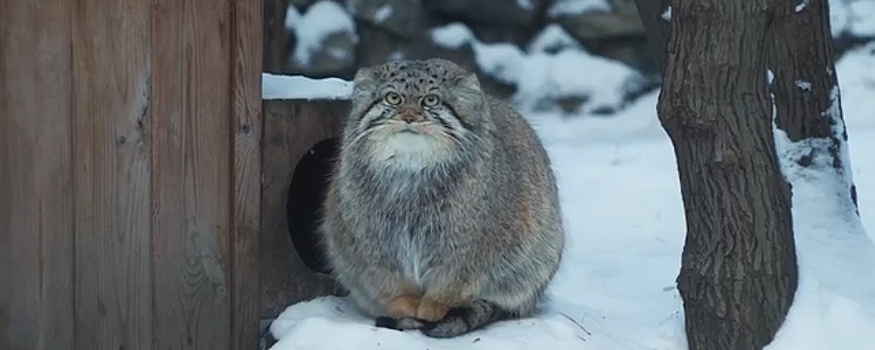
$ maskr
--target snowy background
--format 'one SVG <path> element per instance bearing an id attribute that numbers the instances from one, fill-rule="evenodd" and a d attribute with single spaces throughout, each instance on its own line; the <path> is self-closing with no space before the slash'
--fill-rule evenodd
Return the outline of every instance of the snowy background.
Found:
<path id="1" fill-rule="evenodd" d="M 527 45 L 483 42 L 462 22 L 451 22 L 429 29 L 428 34 L 437 45 L 448 47 L 471 46 L 479 74 L 515 87 L 507 97 L 536 128 L 550 154 L 558 180 L 569 241 L 566 255 L 543 312 L 532 318 L 502 322 L 458 338 L 444 340 L 430 339 L 416 332 L 401 332 L 373 327 L 373 320 L 357 314 L 344 298 L 327 297 L 291 306 L 269 327 L 277 342 L 272 349 L 651 349 L 686 350 L 681 300 L 675 286 L 685 231 L 683 213 L 673 149 L 654 112 L 659 90 L 642 88 L 646 73 L 623 62 L 591 54 L 559 25 L 548 25 Z M 842 107 L 848 129 L 851 166 L 859 193 L 859 218 L 843 193 L 841 179 L 819 169 L 800 169 L 785 161 L 805 145 L 792 145 L 777 131 L 776 144 L 786 177 L 792 182 L 794 223 L 800 271 L 799 290 L 786 322 L 767 350 L 875 349 L 875 247 L 875 90 L 875 1 L 831 0 L 831 16 L 835 40 L 848 44 L 837 61 Z M 338 78 L 313 80 L 305 77 L 282 77 L 264 74 L 264 98 L 342 98 L 349 93 L 350 83 Z M 296 11 L 299 21 L 288 26 L 311 37 L 298 41 L 299 48 L 318 47 L 322 20 L 333 19 L 330 29 L 356 35 L 346 8 L 334 3 L 323 5 L 321 20 L 304 20 L 316 10 Z M 599 11 L 609 7 L 610 1 L 557 1 L 549 11 Z M 562 95 L 585 96 L 586 102 L 571 110 L 543 104 Z M 294 53 L 295 59 L 307 60 L 307 53 Z M 382 17 L 391 16 L 390 10 L 382 10 Z"/>

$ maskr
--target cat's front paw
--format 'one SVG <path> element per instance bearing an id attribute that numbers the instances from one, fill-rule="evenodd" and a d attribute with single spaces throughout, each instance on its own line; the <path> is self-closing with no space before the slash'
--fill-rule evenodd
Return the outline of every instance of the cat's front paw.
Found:
<path id="1" fill-rule="evenodd" d="M 424 298 L 420 300 L 416 314 L 417 319 L 431 322 L 435 322 L 443 319 L 449 310 L 448 306 L 438 302 L 432 300 L 427 298 Z"/>
<path id="2" fill-rule="evenodd" d="M 418 314 L 418 309 L 420 306 L 420 298 L 407 294 L 391 300 L 386 303 L 385 307 L 390 316 L 396 319 L 409 318 L 416 318 Z"/>

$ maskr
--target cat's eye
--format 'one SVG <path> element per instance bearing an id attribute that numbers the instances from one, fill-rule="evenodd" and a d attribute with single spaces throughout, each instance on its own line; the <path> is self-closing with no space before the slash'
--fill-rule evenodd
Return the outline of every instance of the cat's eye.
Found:
<path id="1" fill-rule="evenodd" d="M 422 100 L 422 104 L 427 107 L 433 107 L 437 106 L 440 101 L 440 99 L 435 95 L 430 94 L 425 96 Z"/>
<path id="2" fill-rule="evenodd" d="M 385 99 L 386 102 L 391 105 L 398 105 L 402 102 L 402 98 L 398 93 L 392 92 L 390 92 L 386 94 Z"/>

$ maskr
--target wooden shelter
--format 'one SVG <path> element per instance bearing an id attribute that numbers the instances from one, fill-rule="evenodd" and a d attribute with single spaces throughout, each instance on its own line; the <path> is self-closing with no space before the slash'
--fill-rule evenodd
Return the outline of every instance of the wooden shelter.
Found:
<path id="1" fill-rule="evenodd" d="M 294 177 L 318 179 L 297 164 L 316 144 L 338 134 L 347 102 L 261 101 L 263 1 L 251 0 L 27 0 L 0 1 L 0 350 L 77 349 L 89 350 L 180 349 L 256 349 L 260 320 L 274 316 L 289 304 L 335 291 L 328 276 L 314 272 L 303 262 L 313 255 L 298 247 L 305 259 L 298 258 L 288 227 L 304 236 L 318 192 L 289 191 Z"/>

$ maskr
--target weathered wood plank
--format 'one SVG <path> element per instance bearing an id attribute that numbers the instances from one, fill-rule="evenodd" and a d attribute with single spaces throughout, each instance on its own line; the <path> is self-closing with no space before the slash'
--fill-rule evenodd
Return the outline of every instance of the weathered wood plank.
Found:
<path id="1" fill-rule="evenodd" d="M 264 72 L 278 74 L 290 72 L 290 68 L 289 57 L 287 48 L 289 37 L 289 32 L 285 25 L 285 15 L 289 5 L 289 0 L 263 0 L 263 10 L 265 19 L 262 24 L 263 30 L 263 40 L 264 44 L 262 48 L 263 52 L 263 68 Z"/>
<path id="2" fill-rule="evenodd" d="M 339 136 L 349 108 L 349 101 L 268 100 L 264 102 L 265 119 L 263 149 L 263 170 L 261 258 L 260 264 L 262 290 L 261 295 L 263 317 L 276 316 L 292 303 L 336 292 L 333 280 L 327 276 L 311 272 L 298 257 L 289 235 L 287 217 L 287 201 L 290 183 L 297 163 L 312 146 L 325 139 Z"/>
<path id="3" fill-rule="evenodd" d="M 152 302 L 150 264 L 150 195 L 149 84 L 150 75 L 149 0 L 82 0 L 74 3 L 73 15 L 74 109 L 75 160 L 76 270 L 76 349 L 151 349 Z"/>
<path id="4" fill-rule="evenodd" d="M 153 267 L 155 311 L 153 316 L 155 349 L 228 349 L 230 345 L 230 290 L 231 172 L 231 94 L 230 84 L 231 26 L 229 1 L 154 0 L 152 10 L 152 63 L 153 151 L 152 155 L 153 235 Z"/>
<path id="5" fill-rule="evenodd" d="M 31 350 L 72 348 L 74 339 L 73 241 L 72 130 L 71 57 L 70 2 L 60 0 L 0 1 L 0 285 L 0 350 Z"/>
<path id="6" fill-rule="evenodd" d="M 232 85 L 233 116 L 232 121 L 234 140 L 233 160 L 234 172 L 232 250 L 231 313 L 233 349 L 254 349 L 258 342 L 259 298 L 259 243 L 261 207 L 261 147 L 262 125 L 261 75 L 262 23 L 263 8 L 260 1 L 236 0 L 234 4 L 233 30 Z"/>

